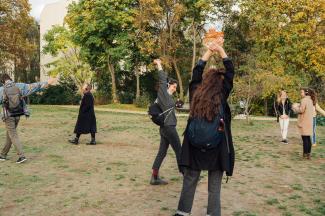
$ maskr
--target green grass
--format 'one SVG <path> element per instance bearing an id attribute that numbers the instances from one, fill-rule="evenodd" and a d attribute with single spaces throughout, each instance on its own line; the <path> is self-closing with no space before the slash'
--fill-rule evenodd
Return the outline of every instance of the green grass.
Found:
<path id="1" fill-rule="evenodd" d="M 96 112 L 98 132 L 97 137 L 98 145 L 94 146 L 84 145 L 90 139 L 89 135 L 82 135 L 78 146 L 69 144 L 67 140 L 73 136 L 73 130 L 78 113 L 77 109 L 54 106 L 32 106 L 32 116 L 29 120 L 22 119 L 17 130 L 29 162 L 20 165 L 14 164 L 17 157 L 15 150 L 11 150 L 8 156 L 9 160 L 0 164 L 0 215 L 19 215 L 22 211 L 27 215 L 132 215 L 136 216 L 149 215 L 171 216 L 176 210 L 183 179 L 176 166 L 174 153 L 170 147 L 159 174 L 170 183 L 166 186 L 156 187 L 149 185 L 152 164 L 159 147 L 159 128 L 153 124 L 147 116 L 100 111 Z M 227 185 L 223 179 L 222 190 L 222 215 L 246 216 L 263 215 L 267 212 L 277 215 L 311 215 L 318 216 L 325 215 L 324 189 L 325 173 L 325 127 L 318 127 L 318 146 L 312 149 L 312 161 L 305 161 L 301 159 L 302 148 L 299 134 L 297 133 L 295 121 L 290 124 L 289 135 L 290 145 L 281 144 L 278 124 L 274 121 L 259 121 L 247 126 L 244 121 L 234 120 L 232 124 L 233 138 L 236 151 L 236 160 L 234 174 Z M 194 202 L 193 215 L 202 215 L 206 208 L 208 172 L 204 171 L 201 175 Z M 106 105 L 101 107 L 139 111 L 147 111 L 128 105 Z M 186 117 L 180 117 L 177 126 L 181 141 L 186 122 Z M 0 137 L 4 140 L 5 130 L 2 124 L 0 128 Z"/>

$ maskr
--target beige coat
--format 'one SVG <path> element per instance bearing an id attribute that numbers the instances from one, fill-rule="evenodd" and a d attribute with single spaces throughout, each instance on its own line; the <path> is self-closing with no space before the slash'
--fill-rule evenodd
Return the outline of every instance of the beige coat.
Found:
<path id="1" fill-rule="evenodd" d="M 298 118 L 298 123 L 297 123 L 299 131 L 302 136 L 312 136 L 313 132 L 313 122 L 314 112 L 314 108 L 312 100 L 310 96 L 305 96 L 301 101 L 301 103 L 298 112 L 299 113 Z"/>

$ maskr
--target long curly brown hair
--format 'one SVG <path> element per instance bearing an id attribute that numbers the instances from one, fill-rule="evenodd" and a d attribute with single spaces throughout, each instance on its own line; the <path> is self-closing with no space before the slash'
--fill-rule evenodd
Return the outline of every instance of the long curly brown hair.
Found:
<path id="1" fill-rule="evenodd" d="M 223 87 L 224 73 L 225 73 L 224 69 L 209 69 L 203 76 L 202 82 L 197 88 L 194 94 L 191 102 L 190 115 L 192 117 L 204 118 L 208 120 L 208 121 L 212 121 L 216 115 L 220 112 L 220 106 L 222 98 L 224 92 Z"/>

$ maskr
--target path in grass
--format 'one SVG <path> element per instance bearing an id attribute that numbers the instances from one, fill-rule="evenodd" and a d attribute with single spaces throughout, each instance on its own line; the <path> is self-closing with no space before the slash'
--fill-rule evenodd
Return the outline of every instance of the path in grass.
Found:
<path id="1" fill-rule="evenodd" d="M 67 140 L 72 133 L 77 114 L 76 110 L 49 106 L 34 106 L 32 118 L 26 120 L 22 120 L 18 130 L 29 162 L 21 165 L 15 165 L 16 156 L 13 149 L 9 155 L 9 161 L 0 163 L 0 215 L 129 215 L 159 215 L 164 216 L 172 215 L 177 206 L 182 180 L 176 169 L 174 153 L 170 150 L 160 172 L 170 183 L 166 186 L 155 187 L 148 184 L 150 178 L 151 166 L 158 148 L 159 141 L 158 130 L 145 115 L 124 114 L 96 111 L 99 131 L 97 138 L 98 146 L 87 146 L 83 144 L 90 138 L 82 135 L 80 146 L 68 145 Z M 324 189 L 325 147 L 325 127 L 318 127 L 319 145 L 313 149 L 313 161 L 302 161 L 301 156 L 302 147 L 294 123 L 290 125 L 289 137 L 290 145 L 284 145 L 279 142 L 279 130 L 276 122 L 260 121 L 249 126 L 236 119 L 233 123 L 234 142 L 237 154 L 234 176 L 222 189 L 222 205 L 223 215 L 325 215 Z M 203 171 L 196 195 L 193 210 L 193 216 L 204 216 L 207 196 L 207 173 Z M 186 118 L 181 116 L 178 127 L 180 135 L 185 127 Z M 5 132 L 2 124 L 0 130 L 0 137 L 4 140 Z"/>

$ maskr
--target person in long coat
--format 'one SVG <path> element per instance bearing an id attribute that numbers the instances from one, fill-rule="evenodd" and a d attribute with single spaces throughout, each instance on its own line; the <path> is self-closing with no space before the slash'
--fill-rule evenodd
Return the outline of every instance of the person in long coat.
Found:
<path id="1" fill-rule="evenodd" d="M 310 90 L 308 89 L 301 89 L 301 97 L 302 97 L 300 105 L 297 112 L 298 114 L 298 122 L 297 124 L 299 132 L 301 135 L 303 142 L 303 158 L 310 159 L 311 148 L 312 146 L 311 141 L 311 137 L 313 134 L 313 125 L 314 107 L 313 102 L 310 95 Z"/>
<path id="2" fill-rule="evenodd" d="M 192 80 L 189 87 L 190 99 L 190 117 L 188 122 L 188 126 L 192 117 L 196 117 L 196 113 L 212 117 L 218 114 L 216 110 L 222 103 L 224 108 L 224 129 L 225 135 L 220 145 L 216 148 L 204 151 L 190 144 L 190 140 L 185 130 L 181 154 L 180 165 L 184 173 L 183 186 L 177 210 L 175 216 L 183 216 L 190 215 L 194 198 L 196 187 L 200 177 L 201 170 L 208 170 L 208 198 L 207 215 L 216 216 L 221 216 L 220 200 L 221 184 L 223 174 L 225 171 L 227 176 L 232 176 L 233 172 L 235 155 L 231 131 L 231 114 L 227 99 L 233 87 L 234 67 L 232 62 L 225 52 L 221 45 L 215 45 L 208 46 L 209 48 L 197 64 L 193 71 Z M 204 69 L 209 58 L 217 52 L 222 59 L 224 65 L 224 69 L 210 69 L 203 75 Z M 219 43 L 223 45 L 223 37 Z"/>
<path id="3" fill-rule="evenodd" d="M 82 98 L 81 105 L 80 105 L 78 118 L 75 127 L 74 132 L 77 136 L 73 139 L 69 140 L 70 143 L 78 145 L 77 144 L 79 143 L 79 139 L 81 134 L 91 134 L 91 141 L 86 144 L 90 145 L 94 145 L 96 144 L 95 135 L 97 132 L 96 119 L 94 109 L 94 98 L 91 92 L 92 86 L 89 84 L 85 84 L 83 87 L 83 94 L 84 94 Z"/>

